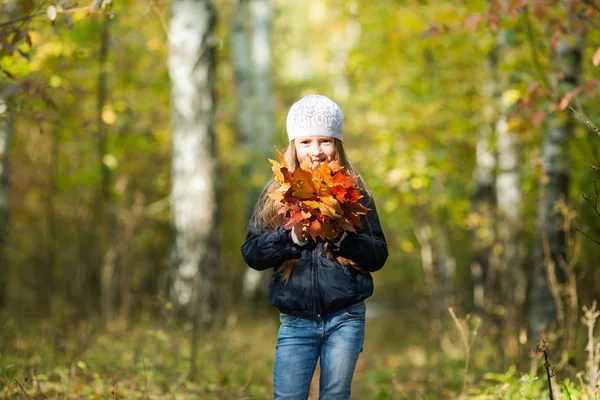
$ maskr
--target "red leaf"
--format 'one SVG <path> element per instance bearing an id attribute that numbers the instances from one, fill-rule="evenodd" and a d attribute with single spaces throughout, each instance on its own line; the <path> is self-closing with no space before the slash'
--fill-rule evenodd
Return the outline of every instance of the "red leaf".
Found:
<path id="1" fill-rule="evenodd" d="M 355 187 L 351 187 L 347 189 L 345 196 L 346 201 L 351 202 L 356 202 L 363 197 L 360 193 L 360 189 L 359 189 Z"/>
<path id="2" fill-rule="evenodd" d="M 482 16 L 478 14 L 477 15 L 473 15 L 469 17 L 464 20 L 464 24 L 470 29 L 473 31 L 475 31 L 482 18 Z"/>
<path id="3" fill-rule="evenodd" d="M 560 110 L 564 110 L 573 99 L 582 92 L 585 88 L 584 86 L 580 86 L 575 89 L 568 92 L 565 95 L 561 100 L 559 104 L 559 108 Z"/>
<path id="4" fill-rule="evenodd" d="M 317 239 L 316 238 L 320 236 L 323 238 L 324 236 L 324 232 L 322 232 L 322 225 L 316 218 L 315 220 L 311 222 L 308 228 L 308 232 L 311 237 L 315 240 Z"/>
<path id="5" fill-rule="evenodd" d="M 490 28 L 494 31 L 496 31 L 498 27 L 499 21 L 499 19 L 497 15 L 493 14 L 488 14 L 488 24 Z"/>
<path id="6" fill-rule="evenodd" d="M 559 32 L 555 32 L 552 36 L 550 41 L 551 47 L 554 51 L 555 50 L 559 42 L 560 38 Z"/>
<path id="7" fill-rule="evenodd" d="M 546 112 L 544 111 L 537 111 L 532 117 L 532 121 L 535 127 L 539 126 L 543 122 L 546 116 Z"/>
<path id="8" fill-rule="evenodd" d="M 600 46 L 595 52 L 592 59 L 593 63 L 593 64 L 595 67 L 599 65 L 600 63 Z"/>
<path id="9" fill-rule="evenodd" d="M 595 89 L 600 83 L 600 81 L 598 80 L 593 80 L 589 82 L 586 88 L 586 92 L 591 95 L 594 95 L 595 93 Z"/>
<path id="10" fill-rule="evenodd" d="M 297 211 L 293 213 L 292 214 L 289 219 L 284 226 L 285 229 L 289 229 L 295 225 L 296 223 L 301 222 L 305 219 L 304 218 L 301 211 Z"/>
<path id="11" fill-rule="evenodd" d="M 338 186 L 334 186 L 331 190 L 331 193 L 335 196 L 338 201 L 342 202 L 345 200 L 346 190 L 343 186 L 339 185 L 336 185 Z"/>

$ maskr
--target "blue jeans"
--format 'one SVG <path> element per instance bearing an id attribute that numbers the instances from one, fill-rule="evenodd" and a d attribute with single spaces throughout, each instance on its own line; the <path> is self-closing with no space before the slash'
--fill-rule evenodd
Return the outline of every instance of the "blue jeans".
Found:
<path id="1" fill-rule="evenodd" d="M 280 313 L 281 324 L 278 336 L 273 374 L 274 400 L 304 400 L 308 398 L 311 382 L 316 366 L 317 361 L 320 357 L 320 369 L 319 400 L 350 400 L 351 383 L 355 367 L 364 342 L 365 322 L 365 301 L 317 319 L 306 319 Z"/>

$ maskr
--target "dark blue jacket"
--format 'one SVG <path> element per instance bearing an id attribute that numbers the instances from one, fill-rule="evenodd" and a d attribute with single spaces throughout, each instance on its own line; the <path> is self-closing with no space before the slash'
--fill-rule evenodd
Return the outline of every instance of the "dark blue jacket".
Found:
<path id="1" fill-rule="evenodd" d="M 251 268 L 261 271 L 274 268 L 269 287 L 269 296 L 271 304 L 277 307 L 281 312 L 299 317 L 312 318 L 325 315 L 353 305 L 371 296 L 373 292 L 373 281 L 370 273 L 378 270 L 383 267 L 388 255 L 386 240 L 381 228 L 374 202 L 365 197 L 360 201 L 371 210 L 361 218 L 365 229 L 355 232 L 349 232 L 338 248 L 332 246 L 333 254 L 354 261 L 363 272 L 359 272 L 354 268 L 342 264 L 334 257 L 328 258 L 325 243 L 318 238 L 316 242 L 310 239 L 308 244 L 302 247 L 295 246 L 290 237 L 290 230 L 285 230 L 282 225 L 275 231 L 262 232 L 250 222 L 244 244 L 240 247 L 245 261 Z M 283 278 L 283 270 L 279 267 L 288 259 L 296 259 L 289 281 L 285 282 Z"/>

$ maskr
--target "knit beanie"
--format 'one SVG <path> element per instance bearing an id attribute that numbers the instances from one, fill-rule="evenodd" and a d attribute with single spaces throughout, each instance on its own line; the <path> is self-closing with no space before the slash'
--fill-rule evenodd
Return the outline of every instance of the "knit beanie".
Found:
<path id="1" fill-rule="evenodd" d="M 290 142 L 296 138 L 310 136 L 319 136 L 332 137 L 341 140 L 344 127 L 343 115 L 339 106 L 334 102 L 325 96 L 315 94 L 304 97 L 291 106 L 287 116 L 286 126 L 288 137 Z"/>

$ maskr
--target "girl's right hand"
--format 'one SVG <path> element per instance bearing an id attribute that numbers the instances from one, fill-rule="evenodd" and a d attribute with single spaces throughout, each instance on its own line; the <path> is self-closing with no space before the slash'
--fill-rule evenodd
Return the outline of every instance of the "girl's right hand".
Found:
<path id="1" fill-rule="evenodd" d="M 295 231 L 296 230 L 292 228 L 291 232 L 291 236 L 292 240 L 295 244 L 299 246 L 303 246 L 307 244 L 308 242 L 308 237 L 307 228 L 305 225 L 302 229 L 301 233 L 300 238 L 296 235 Z"/>

